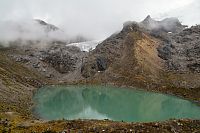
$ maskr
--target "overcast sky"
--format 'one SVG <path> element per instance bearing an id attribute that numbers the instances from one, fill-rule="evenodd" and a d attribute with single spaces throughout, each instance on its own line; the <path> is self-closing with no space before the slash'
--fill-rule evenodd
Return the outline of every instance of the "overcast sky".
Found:
<path id="1" fill-rule="evenodd" d="M 123 22 L 130 20 L 135 21 L 140 21 L 146 17 L 149 14 L 154 18 L 160 19 L 166 16 L 169 17 L 177 16 L 180 17 L 182 22 L 189 25 L 193 24 L 200 23 L 200 0 L 0 0 L 0 21 L 11 20 L 23 20 L 35 18 L 41 19 L 58 26 L 65 30 L 69 34 L 73 35 L 78 34 L 82 34 L 98 39 L 104 38 L 116 31 L 121 30 Z"/>

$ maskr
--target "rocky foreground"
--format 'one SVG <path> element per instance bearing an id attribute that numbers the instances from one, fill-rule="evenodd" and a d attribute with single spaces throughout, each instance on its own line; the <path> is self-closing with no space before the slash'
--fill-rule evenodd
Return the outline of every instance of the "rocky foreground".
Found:
<path id="1" fill-rule="evenodd" d="M 149 15 L 143 22 L 126 22 L 121 32 L 112 35 L 101 43 L 97 45 L 96 49 L 89 52 L 82 51 L 77 47 L 71 45 L 67 46 L 65 42 L 52 42 L 47 45 L 39 45 L 30 41 L 31 45 L 18 45 L 19 42 L 12 43 L 11 47 L 0 47 L 0 131 L 5 132 L 83 132 L 172 132 L 200 132 L 200 120 L 172 120 L 164 122 L 144 123 L 130 123 L 106 121 L 85 120 L 69 121 L 60 121 L 46 122 L 37 120 L 31 115 L 32 98 L 33 92 L 43 85 L 52 84 L 109 84 L 117 86 L 138 87 L 149 91 L 153 91 L 170 94 L 185 98 L 198 103 L 200 102 L 200 27 L 199 25 L 188 28 L 180 23 L 178 19 L 174 18 L 168 18 L 161 21 L 155 21 Z"/>
<path id="2" fill-rule="evenodd" d="M 10 113 L 6 113 L 7 119 L 1 119 L 0 124 L 0 131 L 3 132 L 24 133 L 77 133 L 94 132 L 101 133 L 99 132 L 106 133 L 159 133 L 171 133 L 169 132 L 176 133 L 199 133 L 200 131 L 200 120 L 170 120 L 165 122 L 161 122 L 139 123 L 133 123 L 117 122 L 106 120 L 79 120 L 67 121 L 63 120 L 47 122 L 35 120 L 27 120 L 24 118 L 20 117 L 15 114 Z"/>

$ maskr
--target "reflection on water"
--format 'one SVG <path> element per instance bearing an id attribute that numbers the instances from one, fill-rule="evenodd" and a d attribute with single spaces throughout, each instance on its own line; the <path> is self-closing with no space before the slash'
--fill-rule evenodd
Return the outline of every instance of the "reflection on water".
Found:
<path id="1" fill-rule="evenodd" d="M 41 118 L 49 120 L 63 119 L 109 119 L 118 121 L 122 121 L 120 120 L 131 122 L 135 121 L 142 122 L 153 121 L 157 121 L 164 120 L 172 118 L 185 118 L 200 119 L 200 107 L 195 104 L 185 100 L 170 96 L 161 94 L 125 89 L 107 86 L 106 87 L 100 86 L 48 86 L 40 89 L 34 96 L 34 100 L 36 104 L 34 108 L 36 114 L 40 116 Z"/>

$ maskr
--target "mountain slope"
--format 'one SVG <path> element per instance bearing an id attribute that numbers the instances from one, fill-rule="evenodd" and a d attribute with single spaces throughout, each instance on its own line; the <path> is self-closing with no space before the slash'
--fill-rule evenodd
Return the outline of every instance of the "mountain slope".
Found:
<path id="1" fill-rule="evenodd" d="M 0 52 L 0 110 L 3 111 L 15 111 L 20 112 L 24 114 L 30 114 L 30 108 L 32 104 L 31 102 L 31 98 L 33 91 L 36 88 L 48 82 L 47 81 L 47 80 L 38 73 L 36 71 L 30 70 L 22 65 L 9 58 L 6 53 L 8 51 L 5 49 L 1 49 Z"/>
<path id="2" fill-rule="evenodd" d="M 196 71 L 186 70 L 185 73 L 175 70 L 170 69 L 170 65 L 174 65 L 172 62 L 185 65 L 190 66 L 188 61 L 182 59 L 182 57 L 179 53 L 187 51 L 192 54 L 191 57 L 198 61 L 199 57 L 196 52 L 198 47 L 198 38 L 196 41 L 188 39 L 187 41 L 188 47 L 184 47 L 179 44 L 174 43 L 175 38 L 183 39 L 189 35 L 183 34 L 187 30 L 191 30 L 194 28 L 184 29 L 185 26 L 181 25 L 177 19 L 171 18 L 166 19 L 162 21 L 157 21 L 153 20 L 148 16 L 145 20 L 140 23 L 133 22 L 128 24 L 125 24 L 123 29 L 120 33 L 113 35 L 107 39 L 97 46 L 95 50 L 91 52 L 89 57 L 87 61 L 82 65 L 82 75 L 86 78 L 91 82 L 114 84 L 122 86 L 130 86 L 143 88 L 151 90 L 159 91 L 167 93 L 174 94 L 188 98 L 191 98 L 200 101 L 200 74 Z M 164 29 L 159 25 L 164 25 L 167 23 L 173 26 L 168 29 Z M 190 62 L 194 69 L 198 71 L 199 67 L 198 64 Z M 154 23 L 154 27 L 150 29 L 148 28 L 149 26 L 147 22 Z M 196 30 L 195 31 L 188 34 L 192 36 Z M 183 69 L 180 66 L 179 69 Z"/>

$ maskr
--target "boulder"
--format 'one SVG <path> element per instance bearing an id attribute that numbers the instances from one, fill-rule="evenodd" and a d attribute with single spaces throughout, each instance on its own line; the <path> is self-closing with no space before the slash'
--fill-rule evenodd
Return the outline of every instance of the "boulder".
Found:
<path id="1" fill-rule="evenodd" d="M 107 67 L 107 62 L 106 58 L 102 57 L 97 57 L 96 59 L 97 67 L 97 71 L 105 71 Z"/>

